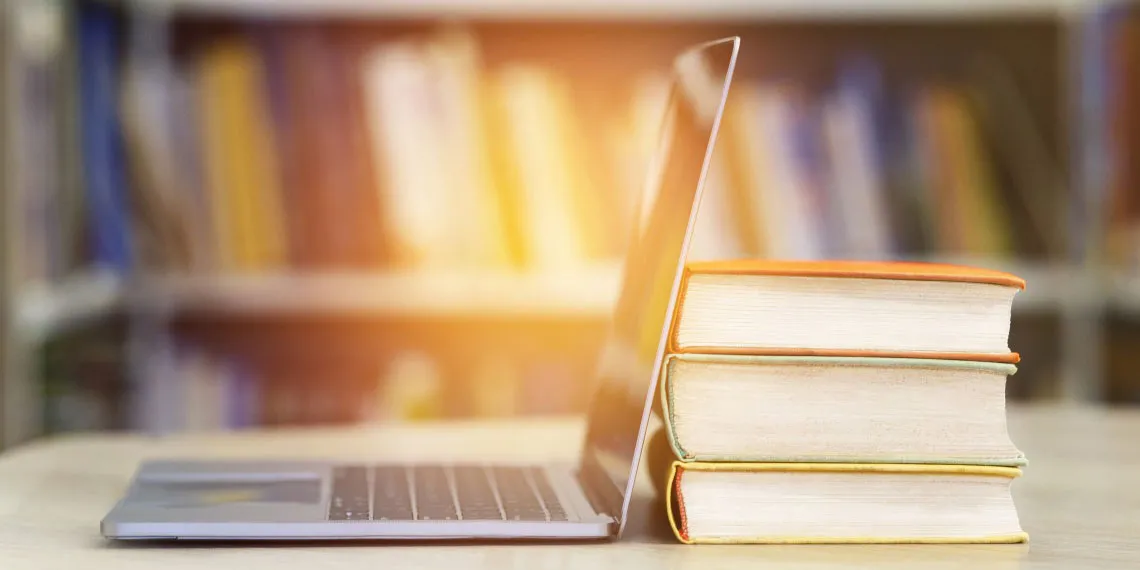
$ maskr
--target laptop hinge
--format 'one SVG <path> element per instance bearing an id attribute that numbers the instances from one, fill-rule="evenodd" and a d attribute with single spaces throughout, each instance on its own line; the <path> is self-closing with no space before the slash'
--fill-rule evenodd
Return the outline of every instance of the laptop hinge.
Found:
<path id="1" fill-rule="evenodd" d="M 588 454 L 580 463 L 575 475 L 586 498 L 596 513 L 608 516 L 616 521 L 620 520 L 623 501 L 622 493 L 606 475 L 600 466 Z"/>

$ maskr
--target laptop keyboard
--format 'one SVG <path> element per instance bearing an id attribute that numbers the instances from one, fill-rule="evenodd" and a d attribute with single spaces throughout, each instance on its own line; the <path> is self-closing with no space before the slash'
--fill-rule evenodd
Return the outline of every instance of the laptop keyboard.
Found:
<path id="1" fill-rule="evenodd" d="M 543 470 L 535 467 L 497 467 L 473 465 L 420 465 L 414 466 L 377 465 L 373 466 L 340 466 L 334 468 L 328 519 L 333 521 L 402 520 L 496 520 L 521 521 L 566 521 L 567 517 Z"/>

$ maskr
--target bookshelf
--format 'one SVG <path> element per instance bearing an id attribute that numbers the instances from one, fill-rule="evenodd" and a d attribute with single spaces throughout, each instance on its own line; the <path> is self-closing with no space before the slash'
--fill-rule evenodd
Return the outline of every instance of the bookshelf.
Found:
<path id="1" fill-rule="evenodd" d="M 117 0 L 103 3 L 121 9 L 131 29 L 125 49 L 168 42 L 180 21 L 256 21 L 270 26 L 314 19 L 345 22 L 413 35 L 442 22 L 470 23 L 508 36 L 488 49 L 489 57 L 503 59 L 537 38 L 536 59 L 551 53 L 568 60 L 566 46 L 542 47 L 543 30 L 552 30 L 557 42 L 579 37 L 597 23 L 598 49 L 590 54 L 628 52 L 633 61 L 663 61 L 675 46 L 709 34 L 742 33 L 760 61 L 749 65 L 779 69 L 780 45 L 805 49 L 815 66 L 847 46 L 886 29 L 888 39 L 878 40 L 885 53 L 930 34 L 938 59 L 947 59 L 946 47 L 968 43 L 974 28 L 1004 56 L 1035 60 L 1018 68 L 1016 73 L 1047 92 L 1035 111 L 1045 122 L 1047 147 L 1060 149 L 1062 163 L 1070 162 L 1063 149 L 1073 115 L 1071 83 L 1063 78 L 1076 66 L 1076 27 L 1103 3 L 1095 0 L 933 0 L 926 2 L 879 0 L 796 2 L 788 0 L 719 0 L 703 3 L 643 0 L 526 2 L 522 0 L 494 0 L 478 3 L 444 0 L 417 2 L 385 0 Z M 610 262 L 548 272 L 536 270 L 318 270 L 301 272 L 275 269 L 249 274 L 214 275 L 140 272 L 111 277 L 82 268 L 50 287 L 24 287 L 13 276 L 18 238 L 5 235 L 5 315 L 5 442 L 12 443 L 39 432 L 40 418 L 13 410 L 38 408 L 35 372 L 28 367 L 28 352 L 65 330 L 115 314 L 125 315 L 136 346 L 149 346 L 146 336 L 166 336 L 182 315 L 205 315 L 218 326 L 263 318 L 350 317 L 374 322 L 455 319 L 473 321 L 537 316 L 545 319 L 604 322 L 615 298 L 619 268 Z M 1058 317 L 1063 398 L 1096 399 L 1098 391 L 1079 380 L 1097 375 L 1100 322 L 1105 310 L 1140 306 L 1137 285 L 1122 272 L 1100 271 L 1085 253 L 1074 256 L 920 255 L 920 259 L 970 264 L 1007 270 L 1026 278 L 1031 287 L 1015 300 L 1015 316 L 1052 315 Z M 1016 45 L 1020 33 L 1031 39 L 1028 45 L 1049 47 L 1040 56 Z M 129 358 L 133 382 L 142 382 L 136 357 Z M 1082 200 L 1083 191 L 1056 197 L 1061 200 Z M 1073 168 L 1076 189 L 1083 186 L 1077 163 Z M 623 71 L 610 71 L 608 77 L 621 77 Z M 17 168 L 7 152 L 9 170 Z M 9 119 L 17 112 L 6 106 Z"/>
<path id="2" fill-rule="evenodd" d="M 17 334 L 28 342 L 34 344 L 41 340 L 88 321 L 99 318 L 119 309 L 124 297 L 122 280 L 110 273 L 85 272 L 77 274 L 56 284 L 43 284 L 23 287 L 16 300 L 15 323 Z"/>
<path id="3" fill-rule="evenodd" d="M 170 311 L 192 311 L 234 316 L 265 314 L 344 314 L 389 317 L 507 318 L 516 317 L 608 319 L 618 286 L 619 268 L 612 264 L 558 273 L 534 273 L 471 271 L 341 274 L 293 274 L 248 276 L 145 278 L 130 286 L 126 296 L 136 309 L 161 308 Z"/>
<path id="4" fill-rule="evenodd" d="M 523 0 L 492 0 L 476 3 L 453 0 L 429 0 L 418 2 L 403 2 L 384 0 L 121 0 L 138 7 L 182 13 L 202 13 L 283 17 L 296 16 L 376 17 L 395 18 L 447 17 L 488 19 L 557 18 L 659 20 L 689 21 L 694 20 L 724 21 L 733 18 L 800 18 L 849 20 L 855 18 L 947 18 L 1055 16 L 1084 11 L 1097 4 L 1099 0 L 930 0 L 923 2 L 908 2 L 904 0 L 826 0 L 808 3 L 791 0 L 714 0 L 697 4 L 680 0 L 630 0 L 608 1 L 602 0 L 530 2 Z"/>
<path id="5" fill-rule="evenodd" d="M 88 272 L 75 275 L 55 284 L 42 284 L 20 287 L 10 303 L 12 314 L 5 332 L 5 364 L 4 403 L 5 435 L 12 438 L 5 443 L 21 440 L 37 432 L 35 427 L 41 419 L 39 406 L 32 404 L 39 400 L 39 377 L 29 357 L 44 341 L 90 322 L 105 318 L 119 309 L 124 298 L 120 280 L 112 275 Z"/>
<path id="6" fill-rule="evenodd" d="M 161 307 L 177 311 L 194 311 L 234 315 L 268 313 L 345 313 L 400 317 L 411 316 L 468 318 L 516 316 L 525 317 L 577 317 L 608 320 L 619 285 L 619 268 L 615 263 L 562 273 L 466 272 L 394 272 L 367 274 L 292 274 L 251 276 L 145 278 L 131 285 L 124 295 L 121 289 L 86 302 L 87 313 L 97 314 L 125 298 L 136 308 Z M 989 267 L 1019 275 L 1034 286 L 1016 297 L 1015 312 L 1048 312 L 1071 306 L 1092 310 L 1104 296 L 1094 281 L 1079 279 L 1079 268 L 1062 265 L 938 257 L 927 261 Z M 1140 296 L 1130 297 L 1128 291 L 1140 291 L 1139 278 L 1119 275 L 1110 295 L 1118 304 L 1140 308 Z"/>
<path id="7" fill-rule="evenodd" d="M 1030 286 L 1015 297 L 1014 306 L 1014 314 L 1068 311 L 1066 310 L 1093 311 L 1099 306 L 1100 292 L 1095 282 L 1080 279 L 1081 272 L 1079 267 L 1060 263 L 1037 263 L 1017 261 L 955 257 L 934 257 L 927 261 L 993 268 L 1023 277 Z"/>

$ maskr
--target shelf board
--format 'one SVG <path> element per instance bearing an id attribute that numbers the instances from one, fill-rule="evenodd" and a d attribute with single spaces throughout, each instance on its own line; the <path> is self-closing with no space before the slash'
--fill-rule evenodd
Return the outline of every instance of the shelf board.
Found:
<path id="1" fill-rule="evenodd" d="M 147 277 L 131 284 L 126 295 L 132 308 L 172 312 L 187 311 L 240 315 L 271 314 L 333 314 L 402 317 L 492 318 L 567 317 L 608 318 L 619 290 L 620 267 L 616 263 L 556 272 L 526 272 L 450 271 L 362 274 L 307 274 Z M 998 259 L 942 258 L 930 260 L 1003 270 L 1025 278 L 1029 286 L 1015 297 L 1014 311 L 1054 311 L 1078 303 L 1096 303 L 1101 297 L 1095 280 L 1082 278 L 1083 273 L 1068 265 Z"/>
<path id="2" fill-rule="evenodd" d="M 1132 269 L 1114 269 L 1108 271 L 1106 290 L 1106 297 L 1111 309 L 1130 315 L 1140 314 L 1140 272 Z"/>
<path id="3" fill-rule="evenodd" d="M 33 343 L 123 307 L 171 312 L 194 311 L 225 315 L 288 314 L 356 315 L 398 317 L 489 318 L 581 318 L 600 319 L 609 318 L 619 290 L 620 267 L 616 263 L 556 272 L 526 273 L 475 271 L 443 271 L 410 273 L 144 277 L 126 284 L 113 276 L 93 273 L 78 274 L 57 284 L 23 288 L 16 304 L 16 329 L 22 341 Z M 931 260 L 1004 270 L 1024 278 L 1029 286 L 1015 297 L 1014 312 L 1033 312 L 1100 307 L 1107 299 L 1123 310 L 1140 312 L 1140 275 L 1123 272 L 1114 273 L 1107 283 L 1072 266 L 1001 259 L 941 258 Z"/>
<path id="4" fill-rule="evenodd" d="M 1065 308 L 1076 308 L 1097 306 L 1102 296 L 1097 280 L 1077 266 L 1061 263 L 1000 258 L 939 256 L 926 261 L 947 263 L 992 269 L 1010 273 L 1026 280 L 1026 289 L 1015 295 L 1013 308 L 1015 312 L 1035 312 Z"/>
<path id="5" fill-rule="evenodd" d="M 58 283 L 25 286 L 18 292 L 15 305 L 16 330 L 22 341 L 33 343 L 64 331 L 71 327 L 106 315 L 118 309 L 123 299 L 122 281 L 111 273 L 83 272 L 64 279 Z"/>
<path id="6" fill-rule="evenodd" d="M 1102 298 L 1100 284 L 1078 267 L 1066 265 L 1022 264 L 1012 264 L 1003 269 L 1026 280 L 1026 289 L 1018 294 L 1014 300 L 1014 311 L 1039 311 L 1044 309 L 1065 308 L 1076 310 L 1096 310 L 1100 305 Z M 1004 268 L 999 264 L 998 269 Z"/>
<path id="7" fill-rule="evenodd" d="M 164 311 L 199 311 L 220 314 L 328 314 L 433 317 L 609 317 L 618 289 L 619 269 L 615 263 L 602 266 L 548 273 L 526 273 L 471 271 L 359 274 L 272 275 L 193 277 L 148 277 L 130 285 L 129 302 L 134 308 Z"/>
<path id="8" fill-rule="evenodd" d="M 889 18 L 935 18 L 946 19 L 1011 16 L 1016 17 L 1056 16 L 1098 4 L 1095 0 L 817 0 L 712 0 L 705 2 L 682 0 L 487 0 L 479 2 L 464 0 L 121 0 L 131 6 L 181 13 L 203 13 L 242 16 L 286 17 L 334 16 L 343 17 L 514 19 L 538 18 L 543 19 L 726 21 L 741 19 L 806 19 L 829 20 Z"/>

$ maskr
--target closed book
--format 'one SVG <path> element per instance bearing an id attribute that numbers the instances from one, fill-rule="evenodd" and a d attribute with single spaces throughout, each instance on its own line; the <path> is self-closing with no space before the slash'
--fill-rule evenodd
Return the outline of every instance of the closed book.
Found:
<path id="1" fill-rule="evenodd" d="M 492 118 L 489 97 L 490 86 L 483 76 L 483 57 L 476 37 L 472 31 L 461 27 L 449 27 L 432 37 L 425 49 L 426 59 L 435 77 L 435 91 L 439 97 L 436 112 L 439 116 L 441 151 L 452 180 L 449 184 L 449 209 L 457 253 L 464 263 L 482 267 L 508 267 L 513 259 L 504 223 L 505 211 L 500 189 L 496 187 L 492 145 L 488 144 L 489 123 Z"/>
<path id="2" fill-rule="evenodd" d="M 1017 370 L 1010 364 L 965 361 L 883 358 L 710 355 L 686 354 L 668 356 L 661 383 L 662 406 L 668 436 L 677 457 L 684 461 L 931 463 L 1017 466 L 1026 463 L 1023 455 L 1012 443 L 1007 428 L 1005 409 L 1005 379 Z"/>
<path id="3" fill-rule="evenodd" d="M 677 538 L 683 543 L 754 543 L 758 544 L 1019 543 L 1029 539 L 1021 527 L 1011 494 L 1011 482 L 1022 473 L 1015 467 L 891 464 L 737 463 L 673 463 L 666 491 L 668 520 Z"/>
<path id="4" fill-rule="evenodd" d="M 677 313 L 672 326 L 669 352 L 678 353 L 909 357 L 1017 363 L 1019 356 L 1007 347 L 1013 296 L 1026 285 L 1022 278 L 995 270 L 931 263 L 893 262 L 745 260 L 689 263 L 685 269 Z"/>
<path id="5" fill-rule="evenodd" d="M 499 120 L 506 152 L 513 157 L 503 175 L 523 238 L 525 263 L 541 270 L 555 270 L 579 265 L 593 258 L 601 239 L 596 233 L 596 216 L 590 216 L 592 198 L 578 182 L 573 110 L 569 85 L 554 73 L 539 67 L 520 64 L 505 67 L 493 75 L 491 85 L 498 104 L 495 115 Z"/>
<path id="6" fill-rule="evenodd" d="M 743 191 L 739 193 L 742 225 L 752 231 L 753 249 L 764 257 L 817 258 L 822 257 L 826 243 L 823 217 L 815 204 L 813 191 L 803 171 L 803 163 L 797 155 L 794 143 L 798 120 L 803 118 L 802 102 L 803 96 L 798 90 L 784 85 L 746 84 L 730 98 L 726 112 L 733 120 L 726 123 L 726 155 L 735 183 Z M 800 129 L 801 140 L 805 133 Z"/>
<path id="7" fill-rule="evenodd" d="M 260 43 L 266 70 L 268 101 L 274 112 L 273 134 L 278 154 L 284 216 L 287 225 L 289 259 L 295 268 L 335 270 L 376 266 L 383 260 L 383 231 L 369 132 L 365 118 L 360 69 L 364 41 L 353 34 L 321 25 L 306 25 L 268 31 Z"/>
<path id="8" fill-rule="evenodd" d="M 264 65 L 253 43 L 238 40 L 214 43 L 204 55 L 199 69 L 201 85 L 200 108 L 206 169 L 221 267 L 228 271 L 244 272 L 280 269 L 286 262 L 280 186 L 266 104 Z"/>
<path id="9" fill-rule="evenodd" d="M 186 79 L 164 60 L 150 60 L 139 54 L 124 69 L 120 91 L 120 117 L 128 158 L 132 209 L 136 214 L 134 227 L 139 265 L 148 272 L 167 272 L 185 270 L 205 256 L 200 243 L 200 230 L 194 225 L 199 221 L 189 216 L 195 211 L 194 190 L 189 187 L 191 162 L 180 154 L 184 141 L 174 140 L 182 134 L 176 131 L 178 121 L 186 121 L 191 114 L 185 107 L 187 91 Z"/>
<path id="10" fill-rule="evenodd" d="M 719 160 L 715 158 L 710 164 L 705 181 L 705 192 L 695 226 L 687 258 L 691 260 L 735 259 L 748 257 L 748 245 L 743 234 L 737 226 L 737 209 L 730 187 L 726 163 L 723 159 Z"/>
<path id="11" fill-rule="evenodd" d="M 118 54 L 123 31 L 112 7 L 99 4 L 85 5 L 80 9 L 77 22 L 79 83 L 81 91 L 79 112 L 85 187 L 85 200 L 88 217 L 87 230 L 93 264 L 117 273 L 127 273 L 133 268 L 135 247 L 130 225 L 129 189 L 124 142 L 116 104 L 117 78 L 120 71 Z"/>
<path id="12" fill-rule="evenodd" d="M 457 212 L 452 207 L 455 181 L 447 152 L 445 118 L 439 114 L 441 93 L 432 62 L 421 44 L 401 41 L 381 44 L 362 57 L 362 81 L 367 122 L 377 179 L 375 184 L 384 217 L 383 225 L 392 265 L 402 268 L 456 267 L 463 261 L 454 217 L 447 214 Z"/>
<path id="13" fill-rule="evenodd" d="M 940 248 L 945 252 L 981 255 L 1007 255 L 1011 248 L 1010 224 L 994 184 L 991 167 L 982 151 L 976 119 L 965 94 L 949 87 L 930 87 L 919 101 L 924 133 L 929 139 L 927 162 L 931 168 L 931 184 L 937 206 Z"/>
<path id="14" fill-rule="evenodd" d="M 891 255 L 894 249 L 883 178 L 881 149 L 877 147 L 876 119 L 881 107 L 881 72 L 872 60 L 856 57 L 844 64 L 836 91 L 826 98 L 820 109 L 822 136 L 826 149 L 832 205 L 837 211 L 842 241 L 841 254 L 858 258 L 881 258 Z"/>

